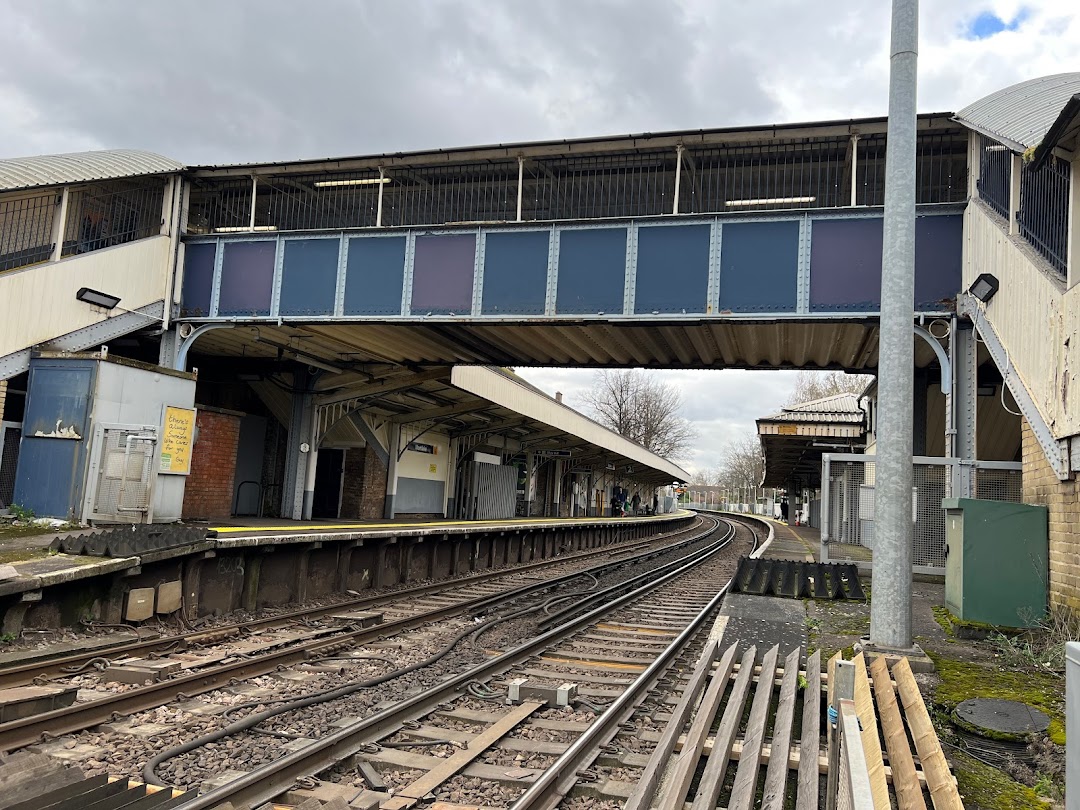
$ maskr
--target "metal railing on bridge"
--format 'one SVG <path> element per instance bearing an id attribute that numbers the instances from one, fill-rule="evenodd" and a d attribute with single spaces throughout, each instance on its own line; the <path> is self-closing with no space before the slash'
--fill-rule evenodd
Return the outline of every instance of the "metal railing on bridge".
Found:
<path id="1" fill-rule="evenodd" d="M 187 231 L 198 234 L 267 231 L 296 231 L 594 219 L 870 206 L 883 205 L 885 133 L 845 134 L 743 140 L 733 135 L 728 142 L 705 143 L 702 133 L 688 133 L 669 148 L 642 146 L 592 153 L 543 145 L 522 145 L 522 155 L 514 158 L 504 150 L 478 148 L 491 156 L 455 161 L 444 152 L 433 158 L 397 159 L 357 170 L 340 170 L 331 161 L 324 172 L 275 172 L 272 167 L 244 177 L 198 174 L 192 190 Z M 967 134 L 958 127 L 938 124 L 919 133 L 917 148 L 917 203 L 962 203 L 967 197 Z"/>

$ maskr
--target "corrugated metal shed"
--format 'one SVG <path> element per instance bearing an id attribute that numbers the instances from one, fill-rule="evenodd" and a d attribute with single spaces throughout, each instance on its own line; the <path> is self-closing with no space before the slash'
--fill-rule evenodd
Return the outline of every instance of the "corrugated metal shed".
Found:
<path id="1" fill-rule="evenodd" d="M 998 140 L 1019 153 L 1040 143 L 1068 100 L 1075 94 L 1080 92 L 1080 73 L 1064 73 L 1029 80 L 995 92 L 964 108 L 956 114 L 955 120 L 975 131 Z"/>
<path id="2" fill-rule="evenodd" d="M 843 393 L 786 407 L 776 414 L 761 418 L 758 422 L 800 422 L 804 423 L 817 422 L 861 423 L 864 417 L 864 413 L 860 406 L 856 395 L 849 393 Z"/>
<path id="3" fill-rule="evenodd" d="M 176 173 L 184 169 L 183 164 L 155 153 L 138 150 L 103 150 L 98 151 L 4 159 L 0 159 L 0 191 L 13 191 L 48 186 L 53 186 L 148 175 Z"/>

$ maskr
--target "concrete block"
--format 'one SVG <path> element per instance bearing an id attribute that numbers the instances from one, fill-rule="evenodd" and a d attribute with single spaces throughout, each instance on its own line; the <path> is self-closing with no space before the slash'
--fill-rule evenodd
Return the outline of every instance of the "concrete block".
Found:
<path id="1" fill-rule="evenodd" d="M 157 588 L 157 595 L 155 612 L 159 614 L 169 614 L 180 610 L 182 598 L 182 580 L 176 580 L 160 584 Z"/>
<path id="2" fill-rule="evenodd" d="M 126 621 L 143 621 L 151 618 L 154 614 L 155 588 L 139 588 L 130 590 L 127 595 L 127 599 L 124 617 Z"/>
<path id="3" fill-rule="evenodd" d="M 154 682 L 179 671 L 181 667 L 181 662 L 167 659 L 156 660 L 144 659 L 124 659 L 123 661 L 110 664 L 106 670 L 103 677 L 106 682 L 143 684 L 148 680 Z"/>
<path id="4" fill-rule="evenodd" d="M 332 614 L 328 617 L 338 622 L 349 625 L 355 625 L 361 628 L 365 628 L 383 623 L 383 612 L 377 611 L 351 611 Z"/>
<path id="5" fill-rule="evenodd" d="M 17 569 L 10 565 L 6 564 L 0 566 L 0 580 L 4 580 L 13 579 L 19 576 Z"/>
<path id="6" fill-rule="evenodd" d="M 78 691 L 76 687 L 42 686 L 24 686 L 0 690 L 0 722 L 4 723 L 42 713 L 70 706 L 75 702 Z"/>

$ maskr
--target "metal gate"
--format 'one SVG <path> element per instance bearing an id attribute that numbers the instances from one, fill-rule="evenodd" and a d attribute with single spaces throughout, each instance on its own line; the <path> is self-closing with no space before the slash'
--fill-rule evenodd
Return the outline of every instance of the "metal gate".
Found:
<path id="1" fill-rule="evenodd" d="M 22 423 L 0 421 L 0 511 L 5 510 L 11 505 L 14 493 L 16 469 L 20 446 Z"/>
<path id="2" fill-rule="evenodd" d="M 950 458 L 920 456 L 913 459 L 912 521 L 913 525 L 913 570 L 924 573 L 944 574 L 945 558 L 945 513 L 941 506 L 942 499 L 966 490 L 975 498 L 1019 502 L 1022 498 L 1021 464 L 1016 462 L 962 461 Z M 872 568 L 876 506 L 876 457 L 872 455 L 848 454 L 824 454 L 822 458 L 822 497 L 821 562 L 850 561 Z"/>
<path id="3" fill-rule="evenodd" d="M 98 425 L 95 432 L 91 463 L 92 490 L 88 520 L 104 522 L 153 523 L 153 483 L 156 476 L 154 465 L 156 457 L 157 429 L 152 426 Z"/>

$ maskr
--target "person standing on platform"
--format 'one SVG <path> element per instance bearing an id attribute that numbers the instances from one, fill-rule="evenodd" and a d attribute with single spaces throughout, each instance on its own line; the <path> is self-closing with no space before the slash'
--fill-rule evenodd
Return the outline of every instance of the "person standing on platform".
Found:
<path id="1" fill-rule="evenodd" d="M 639 508 L 641 500 L 640 496 L 636 491 L 631 500 L 633 515 L 637 516 L 639 512 Z"/>
<path id="2" fill-rule="evenodd" d="M 781 518 L 784 523 L 788 523 L 789 509 L 789 505 L 786 499 L 780 503 Z"/>

